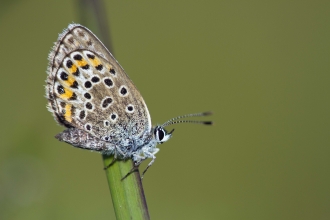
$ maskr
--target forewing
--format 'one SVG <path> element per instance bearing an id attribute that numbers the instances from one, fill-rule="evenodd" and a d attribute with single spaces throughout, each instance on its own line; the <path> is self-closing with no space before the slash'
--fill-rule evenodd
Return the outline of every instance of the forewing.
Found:
<path id="1" fill-rule="evenodd" d="M 49 64 L 46 91 L 49 102 L 49 109 L 60 124 L 69 127 L 73 127 L 87 131 L 95 136 L 106 140 L 113 138 L 121 138 L 120 134 L 124 131 L 131 135 L 138 136 L 151 130 L 151 119 L 146 105 L 140 93 L 119 64 L 112 55 L 95 35 L 85 27 L 75 24 L 71 24 L 60 36 L 49 56 Z"/>

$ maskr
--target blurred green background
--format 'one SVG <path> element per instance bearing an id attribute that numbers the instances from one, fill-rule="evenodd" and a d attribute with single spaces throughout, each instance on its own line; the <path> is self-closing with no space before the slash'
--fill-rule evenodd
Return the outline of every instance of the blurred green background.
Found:
<path id="1" fill-rule="evenodd" d="M 161 123 L 170 118 L 182 114 L 210 110 L 214 111 L 215 126 L 176 125 L 173 139 L 160 147 L 156 162 L 147 173 L 143 181 L 151 219 L 316 219 L 321 220 L 330 219 L 330 149 L 329 144 L 330 106 L 329 102 L 330 64 L 330 1 L 234 1 L 107 1 L 106 8 L 116 57 L 139 89 L 148 105 L 154 124 Z M 100 154 L 74 148 L 59 142 L 53 136 L 64 129 L 57 125 L 45 107 L 44 89 L 48 54 L 59 33 L 71 22 L 78 22 L 77 1 L 36 1 L 2 1 L 0 7 L 0 61 L 1 65 L 0 96 L 1 103 L 0 192 L 0 219 L 115 219 L 114 214 Z"/>

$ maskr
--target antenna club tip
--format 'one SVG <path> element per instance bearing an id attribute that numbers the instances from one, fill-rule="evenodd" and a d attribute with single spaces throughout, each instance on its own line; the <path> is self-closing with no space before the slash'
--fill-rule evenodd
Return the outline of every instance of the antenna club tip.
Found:
<path id="1" fill-rule="evenodd" d="M 206 116 L 212 115 L 214 113 L 211 111 L 207 111 L 209 112 L 204 112 L 203 115 Z"/>
<path id="2" fill-rule="evenodd" d="M 211 121 L 206 121 L 204 122 L 203 123 L 203 124 L 207 125 L 211 125 L 215 124 Z"/>

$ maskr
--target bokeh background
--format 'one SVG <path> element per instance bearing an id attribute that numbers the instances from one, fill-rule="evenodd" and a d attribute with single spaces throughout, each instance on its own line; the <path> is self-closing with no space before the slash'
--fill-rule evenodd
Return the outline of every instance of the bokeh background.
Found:
<path id="1" fill-rule="evenodd" d="M 330 1 L 230 1 L 107 1 L 105 5 L 116 57 L 139 89 L 147 102 L 154 124 L 161 123 L 170 118 L 181 114 L 212 110 L 215 114 L 210 118 L 216 122 L 212 127 L 196 125 L 176 125 L 173 139 L 160 147 L 156 162 L 147 173 L 143 182 L 150 213 L 152 219 L 275 219 L 330 219 L 330 141 L 329 137 L 330 113 L 329 95 L 330 89 Z M 71 22 L 78 22 L 78 6 L 76 1 L 0 1 L 0 104 L 1 108 L 0 121 L 0 219 L 115 219 L 114 213 L 100 154 L 74 148 L 59 142 L 53 136 L 64 129 L 57 125 L 45 107 L 44 89 L 48 54 L 59 33 Z"/>

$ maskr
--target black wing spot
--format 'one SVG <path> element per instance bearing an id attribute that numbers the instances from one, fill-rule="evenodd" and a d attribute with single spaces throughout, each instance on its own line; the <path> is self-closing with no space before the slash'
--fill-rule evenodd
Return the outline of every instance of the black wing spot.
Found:
<path id="1" fill-rule="evenodd" d="M 73 62 L 71 60 L 67 60 L 66 65 L 69 69 L 70 68 L 73 66 Z"/>
<path id="2" fill-rule="evenodd" d="M 77 95 L 74 93 L 72 93 L 72 96 L 67 100 L 77 100 Z"/>
<path id="3" fill-rule="evenodd" d="M 120 91 L 120 92 L 122 95 L 126 95 L 127 93 L 127 89 L 124 87 L 122 87 Z"/>
<path id="4" fill-rule="evenodd" d="M 64 94 L 65 92 L 64 87 L 62 85 L 58 85 L 57 88 L 58 93 L 60 94 Z"/>
<path id="5" fill-rule="evenodd" d="M 85 70 L 89 69 L 89 65 L 87 64 L 81 67 L 81 68 Z"/>
<path id="6" fill-rule="evenodd" d="M 75 54 L 73 58 L 76 60 L 81 61 L 83 58 L 80 54 L 76 54 L 76 56 Z"/>
<path id="7" fill-rule="evenodd" d="M 81 120 L 85 118 L 86 114 L 84 110 L 80 112 L 79 117 Z"/>
<path id="8" fill-rule="evenodd" d="M 86 106 L 86 108 L 91 110 L 93 107 L 93 105 L 89 102 L 87 102 L 85 106 Z"/>
<path id="9" fill-rule="evenodd" d="M 101 64 L 100 64 L 94 68 L 98 69 L 97 70 L 101 71 L 103 69 L 103 65 Z"/>
<path id="10" fill-rule="evenodd" d="M 96 83 L 100 81 L 101 80 L 97 77 L 96 76 L 92 77 L 91 81 L 94 83 Z"/>
<path id="11" fill-rule="evenodd" d="M 60 75 L 60 77 L 61 79 L 66 81 L 67 79 L 68 81 L 68 74 L 66 72 L 62 71 Z"/>
<path id="12" fill-rule="evenodd" d="M 102 107 L 105 108 L 108 106 L 110 106 L 108 105 L 112 103 L 112 98 L 106 98 L 102 103 Z"/>
<path id="13" fill-rule="evenodd" d="M 104 83 L 108 86 L 110 87 L 113 86 L 113 81 L 111 79 L 107 78 L 105 80 L 104 78 Z"/>
<path id="14" fill-rule="evenodd" d="M 89 93 L 85 93 L 84 96 L 86 99 L 91 99 L 91 95 Z"/>
<path id="15" fill-rule="evenodd" d="M 86 129 L 90 131 L 91 129 L 91 125 L 87 124 L 85 127 Z"/>
<path id="16" fill-rule="evenodd" d="M 96 57 L 92 54 L 87 54 L 87 57 L 91 59 L 94 59 Z"/>
<path id="17" fill-rule="evenodd" d="M 72 85 L 69 87 L 77 89 L 78 88 L 78 84 L 77 81 L 74 81 Z"/>
<path id="18" fill-rule="evenodd" d="M 72 73 L 73 75 L 78 76 L 80 75 L 79 69 L 77 67 L 76 72 Z"/>
<path id="19" fill-rule="evenodd" d="M 86 81 L 84 85 L 85 85 L 85 88 L 91 88 L 92 87 L 92 83 L 90 81 Z"/>

